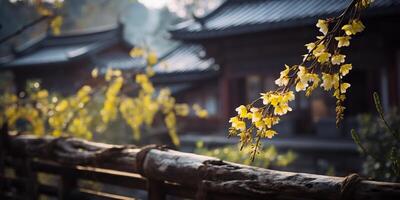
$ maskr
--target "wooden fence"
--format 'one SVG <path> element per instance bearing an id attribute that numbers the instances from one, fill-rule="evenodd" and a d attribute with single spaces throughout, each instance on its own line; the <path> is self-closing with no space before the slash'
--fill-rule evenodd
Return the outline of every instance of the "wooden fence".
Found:
<path id="1" fill-rule="evenodd" d="M 55 138 L 49 137 L 39 138 L 27 135 L 9 136 L 5 127 L 1 130 L 0 179 L 0 199 L 37 199 L 41 194 L 58 199 L 131 199 L 140 193 L 139 198 L 146 199 L 277 199 L 322 199 L 326 200 L 341 199 L 400 199 L 400 184 L 394 183 L 378 182 L 363 180 L 357 175 L 352 175 L 345 177 L 334 177 L 301 173 L 294 173 L 278 171 L 246 166 L 222 161 L 216 158 L 181 152 L 167 149 L 157 146 L 148 146 L 141 148 L 130 146 L 122 146 L 91 142 L 74 138 Z M 56 184 L 51 185 L 43 183 L 38 179 L 39 173 L 53 174 L 58 178 Z M 84 188 L 79 183 L 83 180 L 89 180 L 104 186 L 96 190 Z M 112 194 L 106 191 L 107 187 L 122 187 L 133 192 L 127 194 Z M 4 172 L 14 170 L 14 175 Z"/>

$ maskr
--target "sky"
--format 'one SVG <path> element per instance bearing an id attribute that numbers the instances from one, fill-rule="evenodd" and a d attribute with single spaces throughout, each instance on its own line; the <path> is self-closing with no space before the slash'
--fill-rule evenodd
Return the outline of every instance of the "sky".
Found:
<path id="1" fill-rule="evenodd" d="M 165 7 L 169 0 L 140 0 L 138 1 L 146 6 L 146 7 L 156 9 L 160 9 L 164 7 Z"/>
<path id="2" fill-rule="evenodd" d="M 215 8 L 223 2 L 223 0 L 138 0 L 138 2 L 142 3 L 142 4 L 151 9 L 160 9 L 166 7 L 172 12 L 176 14 L 178 16 L 183 18 L 187 18 L 191 16 L 193 12 L 196 16 L 201 16 L 205 14 L 209 11 L 214 9 Z"/>

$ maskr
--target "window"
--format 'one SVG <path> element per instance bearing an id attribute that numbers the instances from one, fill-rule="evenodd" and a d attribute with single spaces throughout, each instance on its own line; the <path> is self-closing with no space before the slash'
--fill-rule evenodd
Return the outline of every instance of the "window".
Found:
<path id="1" fill-rule="evenodd" d="M 263 87 L 261 79 L 261 77 L 257 75 L 251 75 L 247 77 L 246 78 L 246 102 L 249 103 L 250 103 L 259 97 L 261 92 L 263 92 Z"/>

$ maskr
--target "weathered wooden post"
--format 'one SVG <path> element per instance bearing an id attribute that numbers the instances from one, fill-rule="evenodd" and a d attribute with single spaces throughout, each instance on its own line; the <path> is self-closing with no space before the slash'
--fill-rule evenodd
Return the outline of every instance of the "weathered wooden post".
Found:
<path id="1" fill-rule="evenodd" d="M 22 166 L 17 170 L 17 176 L 25 179 L 25 185 L 24 189 L 25 191 L 25 195 L 26 199 L 38 199 L 38 192 L 37 173 L 34 171 L 33 171 L 31 163 L 32 163 L 32 158 L 28 157 L 24 157 L 22 163 L 21 162 Z"/>
<path id="2" fill-rule="evenodd" d="M 151 200 L 165 200 L 166 198 L 166 194 L 162 186 L 162 182 L 154 180 L 148 180 L 148 199 Z"/>
<path id="3" fill-rule="evenodd" d="M 10 152 L 16 153 L 43 160 L 53 161 L 62 164 L 58 168 L 57 174 L 62 174 L 62 183 L 56 187 L 60 190 L 60 199 L 72 199 L 71 194 L 77 191 L 76 180 L 81 176 L 74 167 L 83 166 L 100 168 L 140 174 L 148 180 L 140 180 L 143 184 L 139 189 L 147 189 L 144 185 L 148 181 L 148 199 L 166 199 L 166 195 L 178 196 L 187 198 L 208 199 L 267 199 L 281 200 L 286 199 L 328 200 L 349 199 L 360 200 L 369 199 L 373 200 L 388 199 L 400 199 L 400 183 L 379 182 L 364 180 L 357 175 L 342 177 L 325 176 L 312 174 L 279 171 L 247 166 L 222 161 L 216 158 L 154 147 L 142 148 L 134 148 L 126 146 L 104 144 L 86 141 L 74 138 L 54 138 L 50 137 L 38 138 L 34 136 L 23 135 L 9 138 Z"/>
<path id="4" fill-rule="evenodd" d="M 1 128 L 0 133 L 0 175 L 1 179 L 5 178 L 5 141 L 6 143 L 5 138 L 6 138 L 5 134 L 8 134 L 8 130 L 7 123 L 4 123 Z M 3 195 L 4 194 L 6 185 L 5 180 L 1 180 L 3 181 L 0 181 L 0 191 Z"/>
<path id="5" fill-rule="evenodd" d="M 77 181 L 76 177 L 72 174 L 68 174 L 67 172 L 64 172 L 60 174 L 61 178 L 61 183 L 59 189 L 59 199 L 62 200 L 67 200 L 72 199 L 72 195 L 75 190 L 77 187 Z"/>

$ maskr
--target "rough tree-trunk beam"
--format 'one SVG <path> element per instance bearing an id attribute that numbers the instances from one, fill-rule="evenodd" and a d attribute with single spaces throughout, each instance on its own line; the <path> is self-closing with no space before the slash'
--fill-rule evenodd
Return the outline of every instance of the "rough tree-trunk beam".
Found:
<path id="1" fill-rule="evenodd" d="M 51 137 L 39 138 L 32 136 L 16 136 L 8 139 L 9 152 L 17 156 L 23 155 L 56 161 L 68 165 L 79 165 L 105 168 L 136 173 L 143 169 L 143 175 L 151 180 L 167 181 L 194 188 L 201 186 L 201 192 L 213 194 L 232 194 L 255 198 L 282 199 L 343 199 L 341 190 L 348 188 L 351 194 L 345 199 L 400 199 L 400 184 L 396 183 L 379 182 L 362 180 L 347 188 L 341 187 L 345 178 L 301 173 L 295 173 L 264 169 L 220 161 L 216 158 L 170 150 L 151 149 L 147 153 L 143 162 L 143 166 L 137 166 L 136 157 L 142 149 L 128 146 L 113 145 L 91 142 L 73 138 L 64 138 L 56 139 Z M 205 196 L 204 193 L 197 196 Z"/>

